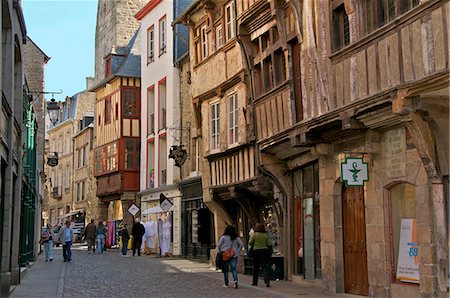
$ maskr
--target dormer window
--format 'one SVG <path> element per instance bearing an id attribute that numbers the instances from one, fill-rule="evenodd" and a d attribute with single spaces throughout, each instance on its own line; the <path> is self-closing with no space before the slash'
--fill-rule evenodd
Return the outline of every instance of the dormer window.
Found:
<path id="1" fill-rule="evenodd" d="M 111 75 L 112 71 L 112 62 L 111 55 L 106 58 L 105 69 L 105 79 Z"/>

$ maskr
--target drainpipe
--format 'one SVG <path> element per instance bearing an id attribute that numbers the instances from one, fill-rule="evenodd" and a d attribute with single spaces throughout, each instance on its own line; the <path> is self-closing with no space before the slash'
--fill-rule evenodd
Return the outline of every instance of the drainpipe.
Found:
<path id="1" fill-rule="evenodd" d="M 246 66 L 247 73 L 248 77 L 248 81 L 250 89 L 250 103 L 252 110 L 252 119 L 255 138 L 254 149 L 255 147 L 255 163 L 257 170 L 261 172 L 265 176 L 269 178 L 279 189 L 283 195 L 283 204 L 289 211 L 291 206 L 287 206 L 288 200 L 287 201 L 288 196 L 286 191 L 275 175 L 266 170 L 263 166 L 260 165 L 259 149 L 256 125 L 257 125 L 255 107 L 254 100 L 255 98 L 253 84 L 253 69 L 251 64 L 249 61 L 247 52 L 238 33 L 237 12 L 237 0 L 233 0 L 234 8 L 235 19 L 234 20 L 235 24 L 234 24 L 236 32 L 236 40 L 240 47 Z M 284 257 L 284 274 L 286 281 L 288 278 L 288 267 L 289 265 L 287 256 L 290 255 L 291 248 L 290 237 L 287 237 L 286 228 L 290 226 L 286 224 L 288 220 L 287 216 L 288 212 L 282 212 L 283 211 L 278 202 L 275 202 L 274 206 L 278 205 L 278 210 L 277 214 L 278 216 L 282 213 L 282 222 L 280 226 L 284 228 L 284 238 L 283 245 L 285 248 L 286 253 Z"/>

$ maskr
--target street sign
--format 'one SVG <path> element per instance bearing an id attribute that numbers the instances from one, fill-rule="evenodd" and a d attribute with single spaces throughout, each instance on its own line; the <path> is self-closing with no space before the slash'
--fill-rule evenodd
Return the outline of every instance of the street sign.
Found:
<path id="1" fill-rule="evenodd" d="M 128 210 L 130 213 L 131 214 L 134 216 L 139 212 L 140 208 L 136 205 L 133 203 Z"/>
<path id="2" fill-rule="evenodd" d="M 345 186 L 363 186 L 365 181 L 369 181 L 368 174 L 368 164 L 363 161 L 363 158 L 345 158 L 345 162 L 341 163 L 341 179 L 345 184 Z"/>

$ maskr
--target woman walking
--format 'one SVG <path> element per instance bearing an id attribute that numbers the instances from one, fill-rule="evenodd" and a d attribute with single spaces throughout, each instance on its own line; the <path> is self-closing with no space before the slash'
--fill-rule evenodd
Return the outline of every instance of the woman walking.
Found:
<path id="1" fill-rule="evenodd" d="M 106 235 L 106 230 L 102 222 L 100 221 L 98 225 L 96 233 L 97 235 L 97 250 L 99 254 L 102 254 L 104 250 Z"/>
<path id="2" fill-rule="evenodd" d="M 50 224 L 47 224 L 42 230 L 41 237 L 41 241 L 44 246 L 45 256 L 46 262 L 51 261 L 49 262 L 53 261 L 53 237 L 54 237 Z"/>
<path id="3" fill-rule="evenodd" d="M 263 224 L 257 223 L 255 227 L 255 232 L 251 237 L 248 243 L 250 247 L 253 247 L 253 281 L 252 285 L 257 286 L 258 282 L 259 270 L 261 264 L 264 275 L 264 280 L 266 287 L 270 287 L 269 274 L 268 267 L 272 252 L 272 244 L 265 229 Z"/>
<path id="4" fill-rule="evenodd" d="M 224 254 L 228 249 L 232 248 L 234 253 L 230 260 L 224 265 L 222 271 L 224 274 L 224 287 L 228 287 L 229 283 L 228 272 L 231 271 L 234 281 L 234 288 L 237 289 L 238 287 L 237 264 L 238 258 L 243 247 L 243 243 L 237 235 L 236 228 L 233 226 L 227 226 L 222 236 L 219 241 L 218 245 L 218 249 L 220 253 Z"/>

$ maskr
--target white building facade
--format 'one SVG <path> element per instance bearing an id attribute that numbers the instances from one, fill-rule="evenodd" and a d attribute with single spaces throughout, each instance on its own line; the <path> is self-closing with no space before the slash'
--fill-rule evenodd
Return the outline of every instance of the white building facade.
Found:
<path id="1" fill-rule="evenodd" d="M 180 144 L 180 142 L 179 75 L 178 69 L 174 67 L 174 38 L 171 24 L 174 18 L 174 1 L 151 0 L 135 17 L 141 21 L 141 54 L 141 157 L 140 188 L 142 221 L 156 221 L 162 216 L 164 220 L 166 215 L 172 226 L 171 235 L 172 239 L 170 253 L 174 255 L 180 255 L 181 235 L 181 194 L 177 186 L 180 179 L 180 168 L 176 167 L 173 159 L 168 158 L 171 146 Z M 160 197 L 162 193 L 173 205 L 168 213 L 146 214 L 145 210 L 160 205 Z"/>

